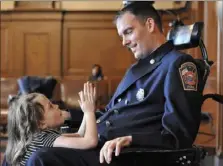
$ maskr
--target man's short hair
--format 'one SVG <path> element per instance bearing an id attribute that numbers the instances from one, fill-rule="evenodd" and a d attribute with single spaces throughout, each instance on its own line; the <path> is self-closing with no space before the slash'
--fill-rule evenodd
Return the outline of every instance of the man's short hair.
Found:
<path id="1" fill-rule="evenodd" d="M 143 1 L 137 2 L 137 1 L 128 4 L 118 12 L 115 18 L 115 22 L 116 22 L 118 18 L 122 16 L 124 13 L 129 12 L 136 16 L 140 20 L 144 23 L 148 18 L 152 18 L 157 26 L 161 33 L 163 32 L 162 27 L 162 23 L 161 18 L 157 10 L 153 7 L 151 2 L 147 1 Z"/>

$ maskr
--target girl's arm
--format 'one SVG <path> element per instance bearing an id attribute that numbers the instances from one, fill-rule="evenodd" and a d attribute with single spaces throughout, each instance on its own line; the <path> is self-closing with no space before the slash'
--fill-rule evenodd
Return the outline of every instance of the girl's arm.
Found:
<path id="1" fill-rule="evenodd" d="M 61 135 L 63 136 L 67 136 L 72 137 L 70 136 L 79 137 L 83 137 L 85 133 L 86 128 L 85 115 L 86 114 L 84 114 L 81 125 L 80 126 L 78 132 L 74 133 L 65 133 Z"/>
<path id="2" fill-rule="evenodd" d="M 73 134 L 63 135 L 57 138 L 54 143 L 54 147 L 63 147 L 79 149 L 88 149 L 96 147 L 98 142 L 97 129 L 96 124 L 95 113 L 93 112 L 87 112 L 89 113 L 85 113 L 86 123 L 86 131 L 84 137 L 76 137 L 78 136 L 77 134 Z"/>
<path id="3" fill-rule="evenodd" d="M 68 136 L 63 135 L 57 138 L 54 143 L 54 147 L 63 147 L 79 149 L 87 149 L 96 147 L 98 142 L 97 129 L 95 114 L 95 94 L 96 92 L 95 87 L 93 90 L 92 84 L 86 83 L 88 84 L 84 84 L 84 92 L 80 92 L 79 94 L 81 99 L 79 102 L 82 109 L 84 113 L 84 117 L 80 128 L 78 132 L 79 132 L 81 137 L 77 137 L 77 135 L 73 135 L 73 137 L 71 134 L 67 135 Z M 84 133 L 85 128 L 86 130 Z M 85 127 L 86 124 L 86 128 Z"/>
<path id="4" fill-rule="evenodd" d="M 82 137 L 84 136 L 86 129 L 86 119 L 85 114 L 84 114 L 82 122 L 77 133 L 78 134 Z"/>
<path id="5" fill-rule="evenodd" d="M 71 137 L 79 137 L 81 136 L 77 133 L 65 133 L 63 134 L 62 135 L 62 136 Z"/>

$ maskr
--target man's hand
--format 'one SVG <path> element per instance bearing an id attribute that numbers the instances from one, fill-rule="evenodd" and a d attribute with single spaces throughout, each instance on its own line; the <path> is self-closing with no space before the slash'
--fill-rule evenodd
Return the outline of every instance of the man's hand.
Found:
<path id="1" fill-rule="evenodd" d="M 102 148 L 100 152 L 100 163 L 104 163 L 105 160 L 108 164 L 111 162 L 112 158 L 112 154 L 115 148 L 115 156 L 118 156 L 119 155 L 122 148 L 125 147 L 129 146 L 131 144 L 132 140 L 132 136 L 123 136 L 125 137 L 120 137 L 106 142 Z"/>

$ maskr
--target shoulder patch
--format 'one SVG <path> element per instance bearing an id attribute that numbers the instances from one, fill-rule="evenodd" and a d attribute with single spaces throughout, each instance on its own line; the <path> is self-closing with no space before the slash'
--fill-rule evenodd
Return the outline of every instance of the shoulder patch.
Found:
<path id="1" fill-rule="evenodd" d="M 180 68 L 179 67 L 179 71 L 182 82 L 184 90 L 189 91 L 197 91 L 198 78 L 197 69 L 197 68 L 194 63 L 190 62 L 185 62 L 187 63 L 182 64 Z"/>

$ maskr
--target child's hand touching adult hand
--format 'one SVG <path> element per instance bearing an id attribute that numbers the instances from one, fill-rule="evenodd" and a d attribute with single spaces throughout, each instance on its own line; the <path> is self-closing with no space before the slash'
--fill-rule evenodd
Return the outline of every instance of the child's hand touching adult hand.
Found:
<path id="1" fill-rule="evenodd" d="M 80 92 L 79 91 L 80 100 L 78 100 L 79 103 L 81 108 L 84 113 L 89 112 L 95 112 L 96 108 L 96 103 L 95 105 L 96 99 L 96 88 L 90 83 L 88 82 L 84 84 L 84 90 Z"/>

